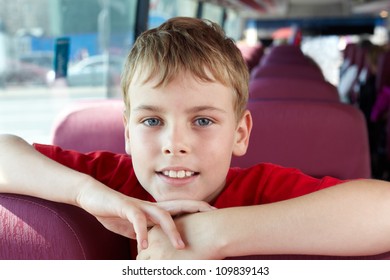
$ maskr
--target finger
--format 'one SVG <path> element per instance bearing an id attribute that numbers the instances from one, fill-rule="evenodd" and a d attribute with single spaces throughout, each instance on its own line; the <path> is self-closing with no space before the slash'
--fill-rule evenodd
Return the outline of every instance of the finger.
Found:
<path id="1" fill-rule="evenodd" d="M 136 258 L 136 260 L 150 260 L 151 258 L 149 254 L 143 253 L 146 251 L 142 251 L 140 252 L 139 252 Z"/>
<path id="2" fill-rule="evenodd" d="M 128 221 L 124 221 L 121 219 L 113 218 L 113 219 L 102 217 L 96 216 L 97 220 L 106 228 L 111 231 L 131 239 L 136 239 L 136 235 L 134 231 L 133 225 L 127 220 Z"/>
<path id="3" fill-rule="evenodd" d="M 218 208 L 216 208 L 203 201 L 189 200 L 176 200 L 172 201 L 168 201 L 158 202 L 157 205 L 162 208 L 169 212 L 172 215 L 176 215 L 182 213 L 188 213 L 205 212 L 214 210 Z"/>
<path id="4" fill-rule="evenodd" d="M 134 231 L 136 236 L 138 252 L 142 251 L 148 247 L 148 241 L 147 224 L 147 220 L 145 214 L 141 211 L 133 211 L 131 217 L 128 217 L 129 221 L 131 221 L 133 225 Z"/>
<path id="5" fill-rule="evenodd" d="M 186 246 L 185 245 L 177 228 L 170 213 L 161 208 L 154 205 L 149 205 L 146 210 L 149 216 L 153 221 L 156 224 L 160 225 L 160 226 L 163 231 L 168 237 L 173 246 L 177 249 L 182 249 Z"/>

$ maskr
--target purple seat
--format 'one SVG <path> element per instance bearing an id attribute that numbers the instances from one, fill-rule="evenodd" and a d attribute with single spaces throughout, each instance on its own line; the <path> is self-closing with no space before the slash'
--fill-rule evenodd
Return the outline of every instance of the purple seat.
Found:
<path id="1" fill-rule="evenodd" d="M 272 57 L 283 57 L 287 56 L 304 57 L 304 53 L 302 51 L 299 46 L 284 44 L 286 45 L 280 45 L 274 46 L 268 50 L 267 56 Z"/>
<path id="2" fill-rule="evenodd" d="M 124 134 L 123 115 L 124 105 L 122 100 L 100 100 L 98 101 L 92 101 L 78 102 L 72 105 L 63 112 L 61 114 L 54 125 L 52 135 L 52 143 L 66 149 L 70 149 L 82 152 L 87 152 L 99 150 L 104 150 L 119 153 L 125 153 L 125 143 Z"/>
<path id="3" fill-rule="evenodd" d="M 300 47 L 292 45 L 281 45 L 279 46 L 275 46 L 269 50 L 269 51 L 262 59 L 259 64 L 262 66 L 272 64 L 281 64 L 310 65 L 319 68 L 319 67 L 310 57 L 305 55 L 300 48 Z"/>
<path id="4" fill-rule="evenodd" d="M 306 56 L 302 57 L 292 56 L 283 57 L 273 56 L 264 56 L 262 60 L 260 61 L 259 66 L 263 66 L 271 64 L 285 64 L 304 65 L 310 65 L 319 68 L 319 66 L 310 58 Z"/>
<path id="5" fill-rule="evenodd" d="M 86 259 L 97 260 L 121 260 L 130 258 L 130 243 L 128 239 L 113 233 L 104 228 L 95 218 L 83 210 L 73 206 L 48 201 L 27 196 L 7 194 L 0 194 L 0 260 L 82 260 Z M 311 259 L 390 259 L 390 252 L 378 255 L 370 256 L 347 257 L 306 255 L 260 255 L 237 257 L 232 259 L 298 259 L 302 260 Z"/>
<path id="6" fill-rule="evenodd" d="M 262 78 L 277 78 L 275 77 L 284 78 L 286 77 L 289 78 L 308 79 L 325 81 L 325 79 L 323 74 L 321 70 L 317 67 L 312 65 L 298 64 L 268 64 L 266 65 L 260 65 L 253 68 L 251 75 L 251 80 Z"/>
<path id="7" fill-rule="evenodd" d="M 130 243 L 128 239 L 114 233 L 105 229 L 94 217 L 83 210 L 74 206 L 52 202 L 27 196 L 7 194 L 0 194 L 0 259 L 22 260 L 45 259 L 75 259 L 79 260 L 84 259 L 130 259 Z"/>
<path id="8" fill-rule="evenodd" d="M 248 167 L 261 162 L 269 162 L 288 167 L 298 168 L 307 174 L 315 177 L 332 176 L 343 179 L 364 178 L 370 178 L 370 160 L 367 131 L 364 118 L 361 112 L 352 106 L 336 102 L 290 101 L 277 100 L 279 101 L 253 101 L 248 104 L 248 108 L 252 113 L 254 125 L 252 131 L 248 150 L 246 155 L 241 157 L 234 157 L 231 166 Z"/>
<path id="9" fill-rule="evenodd" d="M 309 100 L 328 101 L 339 102 L 339 98 L 337 88 L 331 84 L 325 81 L 310 80 L 310 79 L 305 80 L 290 78 L 268 78 L 260 79 L 251 80 L 249 84 L 249 95 L 251 100 L 277 100 L 281 99 L 286 100 Z"/>

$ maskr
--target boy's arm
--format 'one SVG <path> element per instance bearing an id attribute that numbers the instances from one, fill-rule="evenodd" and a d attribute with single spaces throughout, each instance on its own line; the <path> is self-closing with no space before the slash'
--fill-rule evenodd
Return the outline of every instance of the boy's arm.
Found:
<path id="1" fill-rule="evenodd" d="M 267 254 L 305 254 L 328 255 L 371 255 L 390 251 L 390 186 L 389 182 L 370 180 L 358 180 L 345 183 L 307 195 L 301 197 L 280 202 L 263 205 L 222 209 L 205 213 L 191 214 L 176 220 L 177 227 L 189 245 L 185 250 L 177 251 L 166 243 L 164 246 L 171 248 L 171 252 L 165 248 L 162 252 L 152 244 L 160 243 L 162 232 L 157 230 L 150 232 L 150 247 L 139 254 L 139 259 L 146 258 L 213 258 L 220 259 L 232 256 Z M 155 237 L 159 233 L 159 239 Z"/>
<path id="2" fill-rule="evenodd" d="M 252 208 L 241 208 L 236 212 L 229 209 L 220 218 L 221 222 L 225 216 L 232 218 L 239 228 L 244 229 L 241 233 L 237 230 L 232 231 L 225 227 L 226 233 L 221 250 L 221 256 L 227 256 L 261 254 L 305 254 L 328 255 L 371 255 L 390 251 L 390 186 L 389 182 L 370 180 L 357 180 L 345 183 L 304 196 L 294 199 Z M 220 230 L 224 231 L 222 224 Z"/>
<path id="3" fill-rule="evenodd" d="M 139 248 L 147 248 L 147 227 L 154 224 L 160 224 L 176 248 L 183 248 L 181 238 L 170 215 L 179 212 L 193 212 L 210 210 L 209 206 L 205 203 L 183 201 L 175 202 L 166 202 L 159 204 L 147 202 L 126 196 L 111 189 L 89 176 L 66 167 L 50 159 L 38 152 L 30 145 L 19 137 L 8 135 L 0 135 L 0 192 L 27 195 L 78 206 L 92 214 L 106 227 L 115 232 L 131 238 L 136 238 Z"/>

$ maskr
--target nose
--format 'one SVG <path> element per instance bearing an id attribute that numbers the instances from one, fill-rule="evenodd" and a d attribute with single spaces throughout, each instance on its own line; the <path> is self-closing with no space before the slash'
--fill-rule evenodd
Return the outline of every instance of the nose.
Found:
<path id="1" fill-rule="evenodd" d="M 184 155 L 190 153 L 189 134 L 185 129 L 184 127 L 181 128 L 177 126 L 169 128 L 167 128 L 165 133 L 164 134 L 163 138 L 162 153 L 165 155 L 169 155 L 173 156 Z"/>

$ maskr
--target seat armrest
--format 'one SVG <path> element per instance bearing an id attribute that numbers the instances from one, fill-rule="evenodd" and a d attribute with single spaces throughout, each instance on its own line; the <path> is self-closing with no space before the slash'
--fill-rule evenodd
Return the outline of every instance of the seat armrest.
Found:
<path id="1" fill-rule="evenodd" d="M 129 239 L 116 234 L 106 229 L 91 215 L 82 209 L 71 205 L 53 202 L 37 198 L 26 196 L 0 193 L 0 259 L 24 260 L 43 259 L 130 259 L 130 244 Z"/>
<path id="2" fill-rule="evenodd" d="M 78 207 L 27 196 L 0 193 L 0 259 L 23 260 L 45 259 L 49 260 L 88 259 L 94 260 L 103 259 L 109 260 L 130 259 L 130 240 L 106 229 L 90 214 Z M 390 251 L 379 255 L 351 257 L 298 255 L 260 255 L 236 257 L 227 259 L 282 260 L 337 259 L 390 259 Z"/>

